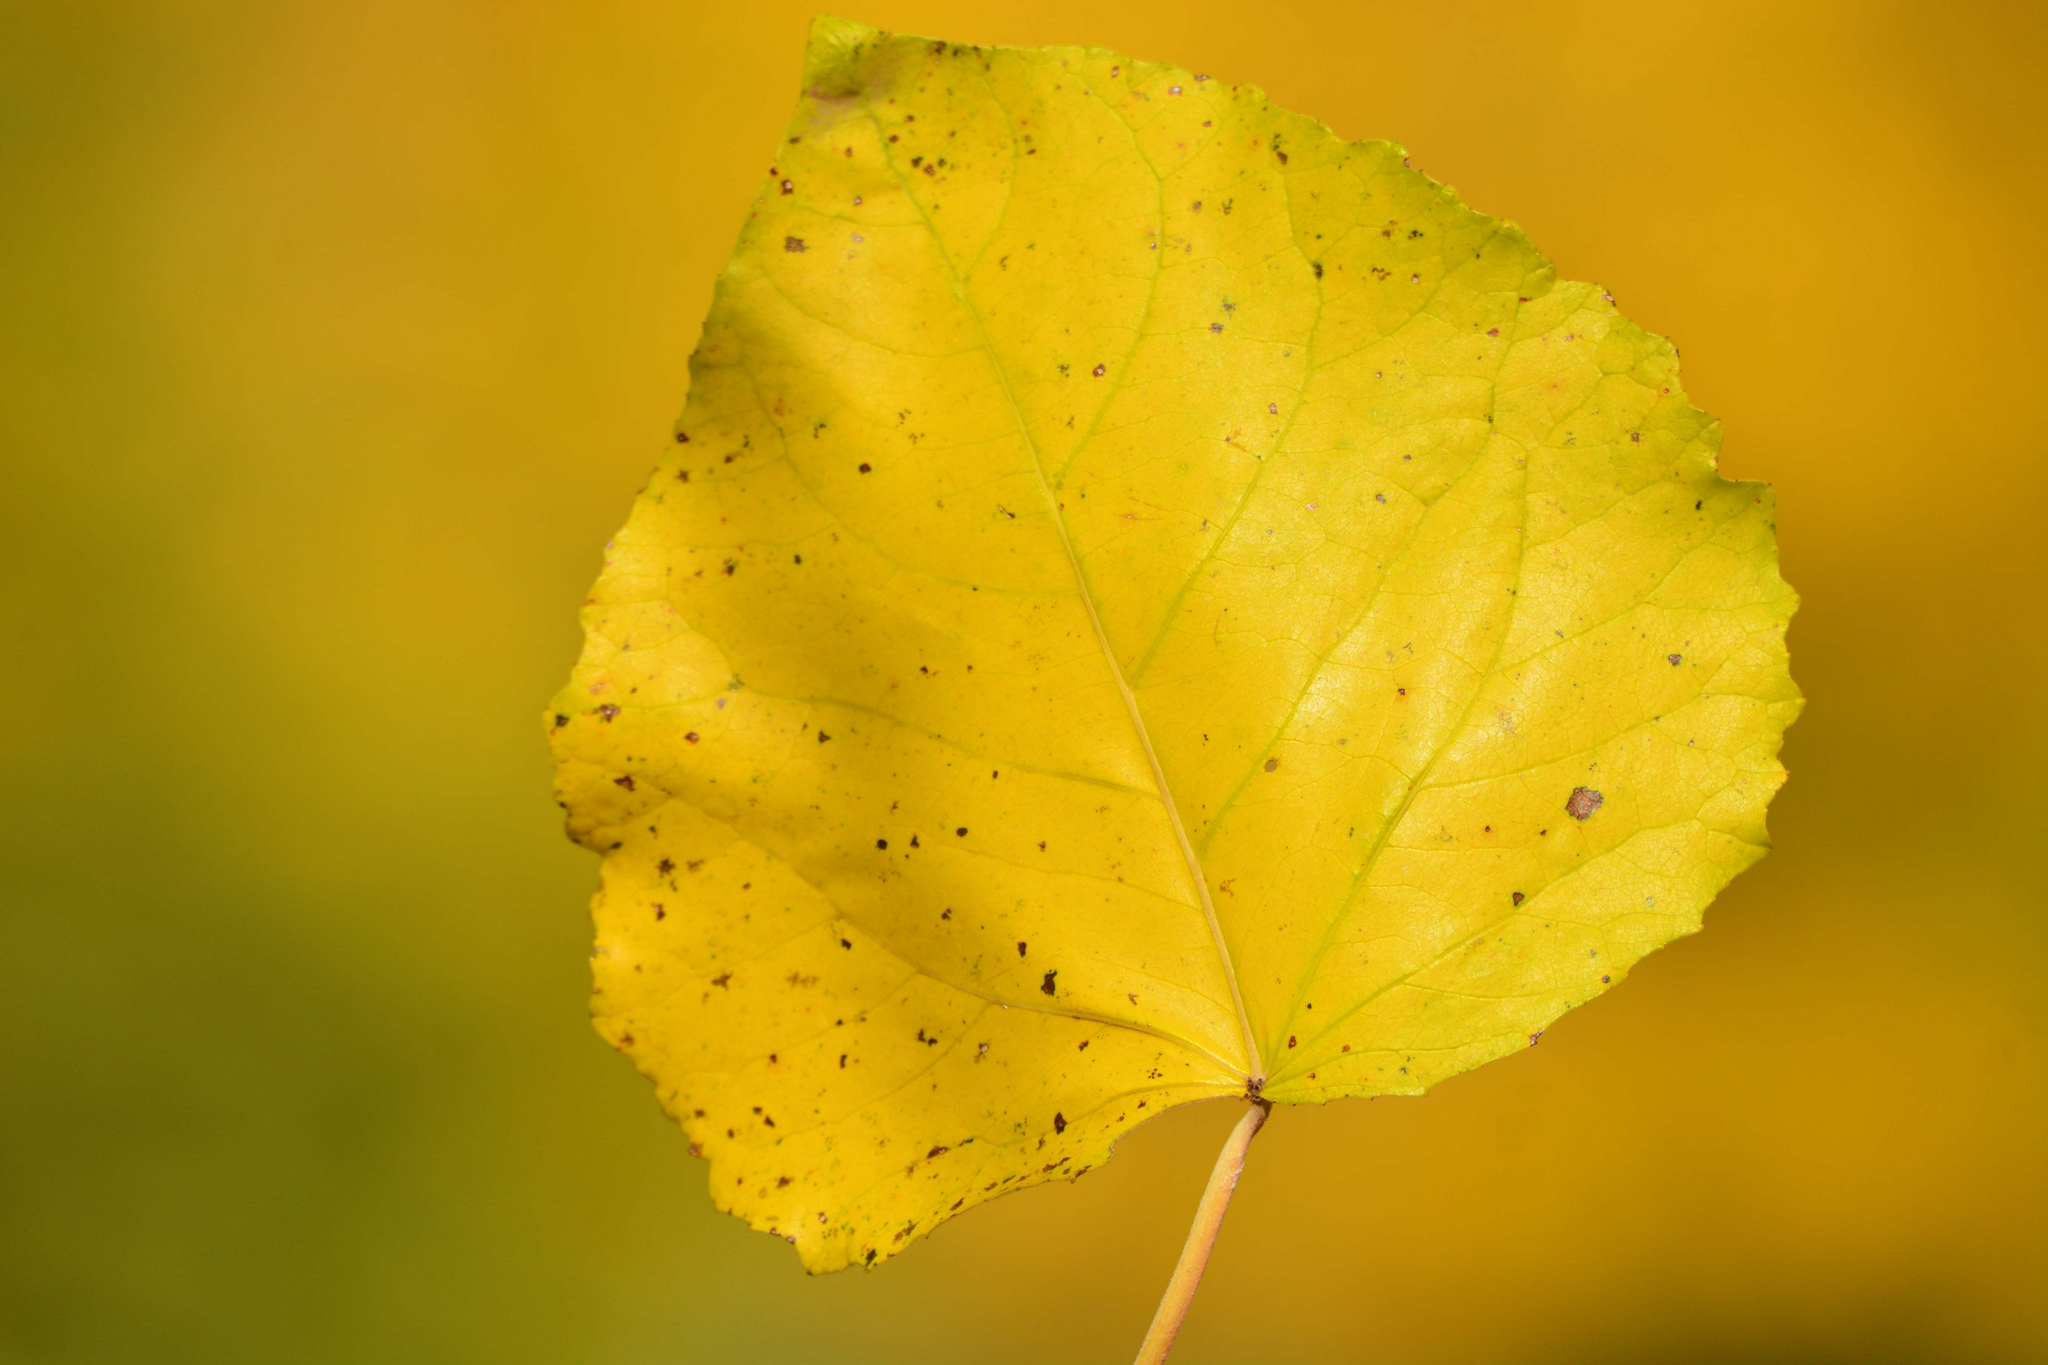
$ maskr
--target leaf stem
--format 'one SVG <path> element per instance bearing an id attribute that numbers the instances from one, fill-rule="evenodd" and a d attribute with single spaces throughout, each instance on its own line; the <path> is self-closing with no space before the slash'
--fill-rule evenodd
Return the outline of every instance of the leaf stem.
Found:
<path id="1" fill-rule="evenodd" d="M 1172 1347 L 1198 1287 L 1246 1159 L 1249 1146 L 1265 1119 L 1271 1105 L 1263 1099 L 1255 1099 L 1230 1133 L 1214 1165 L 1177 1264 L 1138 1353 L 1135 1365 L 1161 1365 Z"/>

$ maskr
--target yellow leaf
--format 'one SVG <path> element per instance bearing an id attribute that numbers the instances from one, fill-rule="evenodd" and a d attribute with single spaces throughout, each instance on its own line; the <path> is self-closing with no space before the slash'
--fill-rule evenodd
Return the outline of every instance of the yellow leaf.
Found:
<path id="1" fill-rule="evenodd" d="M 1777 573 L 1769 493 L 1716 475 L 1717 427 L 1684 399 L 1672 346 L 1628 323 L 1598 286 L 1560 282 L 1515 226 L 1473 212 L 1386 142 L 1351 143 L 1241 87 L 1093 50 L 965 48 L 824 20 L 814 29 L 802 101 L 716 293 L 675 439 L 613 545 L 586 613 L 587 649 L 549 716 L 572 834 L 606 856 L 596 908 L 596 1024 L 643 1069 L 710 1165 L 718 1205 L 793 1242 L 812 1271 L 877 1261 L 969 1204 L 1103 1162 L 1116 1136 L 1175 1103 L 1252 1093 L 1280 1103 L 1410 1092 L 1518 1048 L 1699 920 L 1717 889 L 1761 854 L 1781 732 L 1799 708 L 1782 641 L 1794 598 Z"/>

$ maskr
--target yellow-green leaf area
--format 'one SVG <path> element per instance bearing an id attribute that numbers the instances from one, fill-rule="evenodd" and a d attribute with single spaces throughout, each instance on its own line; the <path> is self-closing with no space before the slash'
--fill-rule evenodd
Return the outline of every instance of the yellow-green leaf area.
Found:
<path id="1" fill-rule="evenodd" d="M 1349 143 L 1245 87 L 1093 50 L 968 48 L 825 20 L 814 29 L 802 100 L 716 292 L 675 436 L 617 538 L 586 610 L 587 648 L 549 717 L 572 834 L 604 855 L 595 958 L 597 1027 L 638 1063 L 709 1166 L 718 1205 L 793 1242 L 812 1271 L 876 1262 L 966 1206 L 1103 1162 L 1119 1134 L 1176 1103 L 1255 1092 L 1282 1103 L 1407 1092 L 1518 1049 L 1662 944 L 1695 930 L 1716 891 L 1763 852 L 1781 733 L 1799 709 L 1782 639 L 1795 599 L 1777 572 L 1770 493 L 1716 474 L 1717 426 L 1683 396 L 1673 347 L 1625 320 L 1598 286 L 1559 281 L 1516 226 L 1473 212 L 1386 142 Z"/>

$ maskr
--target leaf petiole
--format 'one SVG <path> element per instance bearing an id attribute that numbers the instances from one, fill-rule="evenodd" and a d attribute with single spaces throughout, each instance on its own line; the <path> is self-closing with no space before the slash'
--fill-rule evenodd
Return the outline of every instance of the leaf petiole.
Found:
<path id="1" fill-rule="evenodd" d="M 1251 1141 L 1262 1125 L 1271 1106 L 1263 1099 L 1252 1099 L 1248 1109 L 1230 1133 L 1214 1165 L 1177 1264 L 1136 1358 L 1136 1365 L 1161 1365 L 1172 1347 L 1197 1290 L 1240 1175 Z"/>

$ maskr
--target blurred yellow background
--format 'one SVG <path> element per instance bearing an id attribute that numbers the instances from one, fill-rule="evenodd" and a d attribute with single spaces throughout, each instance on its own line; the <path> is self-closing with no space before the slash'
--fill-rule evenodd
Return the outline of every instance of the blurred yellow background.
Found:
<path id="1" fill-rule="evenodd" d="M 0 2 L 0 1151 L 0 1362 L 1120 1362 L 1136 1347 L 1232 1107 L 1183 1109 L 1141 1131 L 1088 1180 L 1015 1196 L 951 1224 L 878 1272 L 807 1280 L 789 1248 L 711 1211 L 703 1174 L 638 1077 L 586 1025 L 585 904 L 597 864 L 560 837 L 538 712 L 576 652 L 575 610 L 676 412 L 707 297 L 793 103 L 808 9 L 794 3 L 30 3 Z M 1518 1055 L 1414 1099 L 1281 1111 L 1259 1142 L 1176 1362 L 2012 1362 L 2048 1360 L 2048 480 L 2048 33 L 2038 4 L 1028 0 L 868 0 L 850 18 L 973 42 L 1098 44 L 1251 83 L 1352 137 L 1391 137 L 1478 208 L 1518 219 L 1565 274 L 1606 283 L 1634 319 L 1679 341 L 1691 394 L 1727 422 L 1725 471 L 1778 485 L 1785 573 L 1806 597 L 1791 642 L 1810 708 L 1791 736 L 1772 856 L 1722 897 L 1707 925 Z"/>

